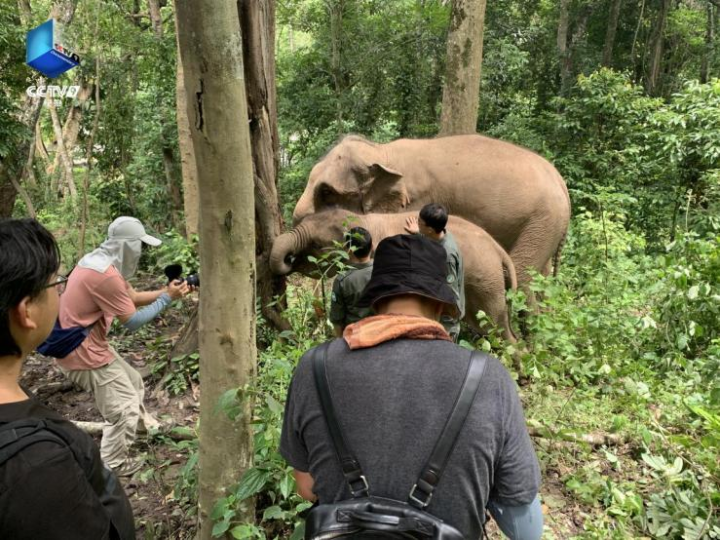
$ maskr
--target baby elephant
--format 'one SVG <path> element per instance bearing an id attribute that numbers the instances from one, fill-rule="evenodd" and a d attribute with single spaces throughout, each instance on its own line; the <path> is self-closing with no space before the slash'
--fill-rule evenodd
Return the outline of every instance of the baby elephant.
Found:
<path id="1" fill-rule="evenodd" d="M 476 331 L 481 332 L 475 316 L 479 310 L 483 310 L 502 331 L 503 338 L 515 343 L 515 337 L 511 329 L 505 294 L 507 290 L 515 290 L 517 286 L 516 274 L 513 262 L 501 246 L 481 228 L 459 217 L 450 216 L 447 228 L 454 236 L 463 256 L 465 277 L 466 311 L 465 320 Z M 332 209 L 307 216 L 292 230 L 277 237 L 273 245 L 270 261 L 271 270 L 276 274 L 283 275 L 298 271 L 308 276 L 315 267 L 306 258 L 310 255 L 317 257 L 326 249 L 333 246 L 333 241 L 342 241 L 345 230 L 359 225 L 370 231 L 375 246 L 386 237 L 406 233 L 404 227 L 408 217 L 417 216 L 417 212 L 385 214 L 357 214 L 344 209 Z"/>

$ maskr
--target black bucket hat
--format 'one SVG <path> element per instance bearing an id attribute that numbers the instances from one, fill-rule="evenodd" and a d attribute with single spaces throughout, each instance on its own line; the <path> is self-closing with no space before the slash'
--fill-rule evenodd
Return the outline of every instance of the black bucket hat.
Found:
<path id="1" fill-rule="evenodd" d="M 444 247 L 439 243 L 419 235 L 397 235 L 386 238 L 379 243 L 376 250 L 371 278 L 364 290 L 358 303 L 358 307 L 371 307 L 379 300 L 393 296 L 408 294 L 414 294 L 432 299 L 445 304 L 445 313 L 455 318 L 458 314 L 457 302 L 453 292 L 447 282 L 447 274 L 446 253 Z"/>

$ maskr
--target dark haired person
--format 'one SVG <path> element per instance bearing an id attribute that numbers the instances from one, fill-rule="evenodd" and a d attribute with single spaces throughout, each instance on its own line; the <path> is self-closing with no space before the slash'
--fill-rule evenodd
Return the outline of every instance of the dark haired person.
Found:
<path id="1" fill-rule="evenodd" d="M 135 538 L 132 509 L 114 473 L 104 466 L 97 447 L 91 437 L 38 401 L 21 387 L 19 382 L 23 361 L 51 332 L 58 314 L 59 298 L 67 280 L 57 274 L 61 259 L 53 236 L 34 220 L 0 220 L 0 538 L 16 540 L 56 540 L 116 539 L 127 540 Z"/>
<path id="2" fill-rule="evenodd" d="M 345 234 L 345 242 L 347 246 L 351 268 L 344 273 L 337 276 L 334 282 L 331 298 L 331 307 L 329 317 L 337 337 L 341 336 L 346 326 L 358 321 L 371 314 L 371 309 L 358 307 L 357 303 L 364 288 L 370 279 L 373 265 L 371 255 L 373 244 L 371 234 L 362 227 L 354 227 Z"/>
<path id="3" fill-rule="evenodd" d="M 101 455 L 106 464 L 122 476 L 131 476 L 143 466 L 142 460 L 128 458 L 129 449 L 135 439 L 137 430 L 155 427 L 159 424 L 144 408 L 144 387 L 142 376 L 111 347 L 107 334 L 115 317 L 125 328 L 132 332 L 156 318 L 175 300 L 185 296 L 190 290 L 185 282 L 175 282 L 155 291 L 137 292 L 127 281 L 136 271 L 143 245 L 157 246 L 161 244 L 160 240 L 147 234 L 141 222 L 134 217 L 119 217 L 110 224 L 107 239 L 99 248 L 84 256 L 70 274 L 66 291 L 61 300 L 59 321 L 63 328 L 92 326 L 90 333 L 78 348 L 57 362 L 64 374 L 76 384 L 94 395 L 97 407 L 106 422 L 101 441 Z"/>
<path id="4" fill-rule="evenodd" d="M 412 234 L 420 234 L 440 243 L 446 251 L 447 273 L 447 280 L 456 297 L 459 313 L 455 318 L 444 315 L 440 321 L 451 336 L 453 341 L 457 341 L 460 329 L 460 320 L 464 317 L 465 311 L 464 272 L 462 255 L 452 234 L 446 231 L 446 227 L 449 216 L 447 211 L 441 204 L 431 203 L 424 206 L 419 213 L 419 218 L 413 217 L 408 218 L 406 224 L 406 230 Z"/>
<path id="5" fill-rule="evenodd" d="M 334 406 L 347 443 L 360 466 L 371 495 L 406 501 L 414 483 L 424 489 L 417 478 L 441 433 L 465 379 L 471 352 L 453 343 L 438 320 L 443 313 L 457 314 L 456 296 L 447 284 L 444 251 L 440 244 L 418 235 L 399 235 L 384 239 L 377 247 L 372 275 L 359 304 L 373 307 L 376 314 L 347 327 L 342 339 L 333 340 L 327 347 L 326 376 Z M 480 539 L 487 507 L 510 540 L 537 540 L 542 536 L 543 516 L 537 495 L 540 482 L 539 466 L 525 423 L 522 407 L 514 382 L 499 360 L 487 356 L 484 371 L 468 414 L 426 511 L 459 530 L 467 540 Z M 299 495 L 322 505 L 349 499 L 350 493 L 326 425 L 315 384 L 311 353 L 302 357 L 293 375 L 286 402 L 279 453 L 293 466 Z M 427 493 L 412 492 L 427 501 Z"/>

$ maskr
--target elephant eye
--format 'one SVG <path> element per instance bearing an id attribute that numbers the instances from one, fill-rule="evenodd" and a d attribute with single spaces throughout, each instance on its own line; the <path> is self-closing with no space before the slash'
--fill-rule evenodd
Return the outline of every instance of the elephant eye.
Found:
<path id="1" fill-rule="evenodd" d="M 332 188 L 326 184 L 322 184 L 318 189 L 317 194 L 318 192 L 318 197 L 320 201 L 326 204 L 330 204 L 333 202 L 337 195 L 336 191 Z"/>

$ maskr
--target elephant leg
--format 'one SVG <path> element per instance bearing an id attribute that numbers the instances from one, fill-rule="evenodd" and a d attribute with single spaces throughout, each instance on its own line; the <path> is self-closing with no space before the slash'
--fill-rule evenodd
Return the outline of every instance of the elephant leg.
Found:
<path id="1" fill-rule="evenodd" d="M 503 289 L 502 293 L 498 293 L 498 297 L 487 303 L 486 308 L 486 312 L 494 323 L 501 331 L 502 338 L 512 343 L 516 343 L 517 339 L 512 330 L 510 324 L 508 308 Z"/>
<path id="2" fill-rule="evenodd" d="M 519 288 L 525 292 L 529 306 L 534 313 L 537 308 L 537 303 L 534 295 L 529 288 L 531 280 L 530 270 L 534 270 L 548 276 L 553 255 L 562 237 L 562 231 L 554 231 L 554 224 L 544 220 L 537 220 L 528 224 L 518 238 L 509 253 L 515 266 L 518 284 Z"/>

